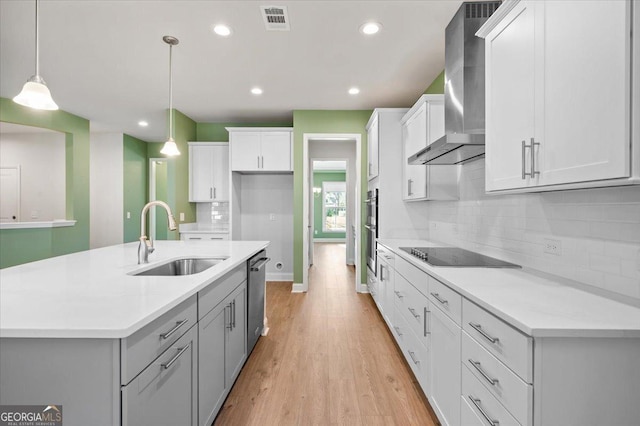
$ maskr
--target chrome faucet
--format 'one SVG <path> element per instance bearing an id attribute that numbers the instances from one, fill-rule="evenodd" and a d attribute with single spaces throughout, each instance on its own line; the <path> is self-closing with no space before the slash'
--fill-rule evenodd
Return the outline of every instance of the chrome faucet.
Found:
<path id="1" fill-rule="evenodd" d="M 146 231 L 146 214 L 152 206 L 161 206 L 167 211 L 168 219 L 168 228 L 172 231 L 176 230 L 176 222 L 169 206 L 164 201 L 151 201 L 144 206 L 141 213 L 141 235 L 139 239 L 138 256 L 138 264 L 143 264 L 148 263 L 148 255 L 154 251 L 153 241 L 151 240 L 145 235 Z"/>

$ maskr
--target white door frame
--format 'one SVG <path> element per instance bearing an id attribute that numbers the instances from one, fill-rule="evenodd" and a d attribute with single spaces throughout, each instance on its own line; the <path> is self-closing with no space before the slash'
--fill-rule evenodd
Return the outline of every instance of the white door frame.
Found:
<path id="1" fill-rule="evenodd" d="M 360 274 L 361 270 L 360 259 L 361 246 L 360 242 L 361 214 L 361 196 L 360 192 L 361 184 L 361 167 L 362 155 L 361 151 L 362 137 L 360 133 L 303 133 L 303 231 L 303 270 L 302 285 L 298 286 L 294 285 L 293 291 L 298 292 L 304 292 L 308 291 L 309 281 L 309 258 L 308 256 L 310 240 L 309 242 L 309 215 L 310 203 L 309 194 L 310 190 L 309 185 L 310 174 L 309 165 L 309 144 L 310 140 L 334 140 L 338 141 L 355 140 L 356 144 L 356 162 L 355 167 L 356 179 L 354 216 L 354 225 L 356 229 L 355 244 L 354 250 L 355 256 L 355 281 L 354 286 L 356 292 L 367 292 L 367 285 L 360 282 Z"/>
<path id="2" fill-rule="evenodd" d="M 16 186 L 15 190 L 16 198 L 16 218 L 13 222 L 21 222 L 21 168 L 20 164 L 15 166 L 2 166 L 1 169 L 14 170 L 16 171 Z"/>

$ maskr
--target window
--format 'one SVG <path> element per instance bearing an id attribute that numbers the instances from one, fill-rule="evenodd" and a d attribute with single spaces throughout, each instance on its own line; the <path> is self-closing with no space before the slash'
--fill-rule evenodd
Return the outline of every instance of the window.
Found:
<path id="1" fill-rule="evenodd" d="M 323 232 L 346 232 L 346 182 L 323 182 Z"/>

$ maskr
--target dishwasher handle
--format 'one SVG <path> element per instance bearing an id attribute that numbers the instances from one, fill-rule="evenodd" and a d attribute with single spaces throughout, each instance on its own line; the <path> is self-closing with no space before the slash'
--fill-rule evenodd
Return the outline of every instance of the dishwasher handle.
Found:
<path id="1" fill-rule="evenodd" d="M 263 268 L 263 266 L 271 260 L 270 258 L 266 257 L 262 257 L 254 262 L 250 267 L 250 270 L 254 272 L 259 270 Z"/>

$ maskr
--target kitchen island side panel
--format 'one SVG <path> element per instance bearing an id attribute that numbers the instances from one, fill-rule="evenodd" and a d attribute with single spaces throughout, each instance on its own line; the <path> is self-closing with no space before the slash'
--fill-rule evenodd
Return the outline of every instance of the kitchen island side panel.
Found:
<path id="1" fill-rule="evenodd" d="M 0 405 L 61 405 L 64 426 L 111 426 L 120 424 L 120 366 L 119 341 L 115 339 L 75 339 L 1 338 L 0 343 Z"/>

